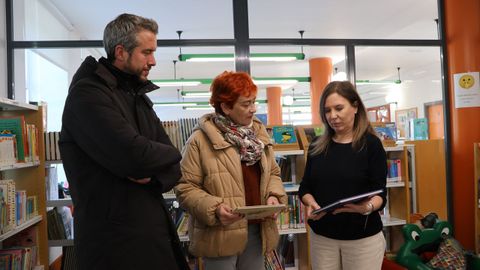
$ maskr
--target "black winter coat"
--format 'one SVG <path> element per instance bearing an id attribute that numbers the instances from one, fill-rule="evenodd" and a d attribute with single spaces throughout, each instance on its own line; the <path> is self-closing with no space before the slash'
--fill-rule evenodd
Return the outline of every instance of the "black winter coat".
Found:
<path id="1" fill-rule="evenodd" d="M 172 145 L 152 107 L 152 103 L 144 93 L 159 88 L 150 82 L 141 83 L 134 77 L 124 73 L 114 67 L 103 58 L 98 62 L 92 57 L 87 57 L 74 76 L 64 108 L 59 146 L 74 205 L 74 240 L 78 269 L 85 270 L 181 269 L 189 269 L 180 248 L 177 234 L 161 193 L 171 189 L 177 182 L 181 175 L 179 167 L 181 156 L 178 150 Z M 133 182 L 128 177 L 139 179 L 149 177 L 153 180 L 148 184 L 144 185 Z"/>

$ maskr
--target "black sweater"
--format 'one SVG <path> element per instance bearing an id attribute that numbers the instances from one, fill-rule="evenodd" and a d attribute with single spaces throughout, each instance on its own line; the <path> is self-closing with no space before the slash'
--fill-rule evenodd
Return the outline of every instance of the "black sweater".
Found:
<path id="1" fill-rule="evenodd" d="M 320 206 L 324 206 L 343 198 L 379 189 L 385 189 L 386 185 L 387 167 L 386 154 L 380 140 L 375 135 L 370 134 L 366 136 L 366 145 L 359 151 L 353 150 L 351 143 L 343 144 L 331 142 L 326 152 L 313 156 L 308 156 L 303 179 L 300 185 L 299 194 L 302 197 L 309 192 Z M 381 208 L 367 216 L 356 213 L 342 213 L 335 215 L 329 213 L 317 221 L 309 220 L 309 224 L 314 232 L 323 236 L 340 240 L 353 240 L 371 236 L 381 231 L 383 226 L 378 211 L 386 205 L 386 197 L 385 192 L 380 195 L 384 199 Z"/>

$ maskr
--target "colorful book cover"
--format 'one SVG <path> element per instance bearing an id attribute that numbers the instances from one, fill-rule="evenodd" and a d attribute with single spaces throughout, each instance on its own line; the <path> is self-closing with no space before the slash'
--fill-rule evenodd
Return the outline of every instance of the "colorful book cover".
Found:
<path id="1" fill-rule="evenodd" d="M 272 130 L 274 143 L 277 144 L 292 144 L 297 142 L 297 139 L 295 133 L 294 127 L 292 125 L 288 125 L 286 126 L 273 126 Z"/>
<path id="2" fill-rule="evenodd" d="M 413 140 L 428 140 L 428 122 L 427 118 L 416 118 L 410 120 L 410 124 L 411 134 Z"/>
<path id="3" fill-rule="evenodd" d="M 397 141 L 396 126 L 394 122 L 374 122 L 376 123 L 372 123 L 372 126 L 376 132 L 378 137 L 383 141 Z"/>
<path id="4" fill-rule="evenodd" d="M 8 118 L 0 118 L 0 133 L 6 133 L 15 134 L 17 150 L 17 157 L 19 161 L 25 161 L 25 154 L 27 150 L 25 147 L 26 134 L 24 116 Z"/>

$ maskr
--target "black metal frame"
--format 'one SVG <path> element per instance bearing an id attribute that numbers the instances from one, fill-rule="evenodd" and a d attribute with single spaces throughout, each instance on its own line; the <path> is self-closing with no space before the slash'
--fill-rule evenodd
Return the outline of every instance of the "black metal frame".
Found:
<path id="1" fill-rule="evenodd" d="M 395 39 L 391 40 L 381 39 L 285 39 L 249 39 L 248 12 L 248 0 L 232 0 L 233 6 L 234 32 L 234 39 L 223 39 L 157 40 L 158 47 L 216 46 L 234 46 L 236 55 L 235 66 L 237 71 L 244 71 L 250 73 L 250 62 L 248 58 L 250 46 L 261 45 L 301 45 L 324 46 L 345 46 L 347 75 L 350 81 L 355 81 L 355 46 L 437 46 L 441 49 L 442 92 L 444 105 L 446 164 L 447 198 L 447 209 L 448 219 L 453 225 L 452 186 L 451 162 L 450 117 L 450 101 L 448 93 L 448 86 L 447 65 L 444 17 L 444 0 L 437 0 L 438 12 L 438 30 L 439 36 L 438 40 L 413 40 Z M 13 0 L 5 0 L 6 16 L 7 62 L 7 90 L 8 98 L 15 99 L 14 76 L 14 49 L 45 48 L 70 48 L 103 47 L 103 42 L 98 40 L 78 41 L 13 41 L 14 34 Z"/>

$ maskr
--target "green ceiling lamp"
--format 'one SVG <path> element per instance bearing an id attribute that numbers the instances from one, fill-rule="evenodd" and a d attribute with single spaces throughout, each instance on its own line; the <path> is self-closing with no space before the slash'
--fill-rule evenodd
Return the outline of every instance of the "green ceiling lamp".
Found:
<path id="1" fill-rule="evenodd" d="M 356 84 L 359 85 L 372 85 L 370 84 L 384 85 L 401 84 L 401 80 L 356 80 Z"/>
<path id="2" fill-rule="evenodd" d="M 300 60 L 305 60 L 305 54 L 301 53 L 250 53 L 250 61 L 256 61 L 260 62 L 263 61 L 271 61 L 280 62 Z M 230 54 L 226 53 L 227 54 L 181 54 L 177 57 L 179 61 L 192 62 L 217 62 L 234 61 L 234 53 Z"/>
<path id="3" fill-rule="evenodd" d="M 192 102 L 154 102 L 154 106 L 159 107 L 174 107 L 176 106 L 187 107 L 189 106 L 194 107 L 198 106 L 203 107 L 210 106 L 210 103 L 207 101 L 196 101 Z M 267 104 L 267 100 L 256 100 L 255 104 L 259 105 L 260 104 Z"/>
<path id="4" fill-rule="evenodd" d="M 310 82 L 310 77 L 269 77 L 255 78 L 254 76 L 253 80 L 255 84 L 259 86 L 262 85 L 291 85 L 295 84 L 299 82 Z M 189 86 L 197 86 L 201 84 L 207 84 L 207 85 L 212 83 L 213 79 L 207 79 L 163 79 L 151 80 L 152 82 L 161 87 Z"/>
<path id="5" fill-rule="evenodd" d="M 257 62 L 265 62 L 269 61 L 280 62 L 300 60 L 305 60 L 305 55 L 303 51 L 303 44 L 301 48 L 301 53 L 250 53 L 249 57 L 250 61 Z M 180 47 L 180 53 L 178 56 L 178 61 L 191 62 L 221 62 L 234 61 L 235 56 L 233 53 L 207 54 L 183 54 Z M 178 36 L 180 41 L 182 31 L 177 31 Z M 303 39 L 304 30 L 299 31 L 302 39 Z"/>
<path id="6" fill-rule="evenodd" d="M 256 85 L 291 85 L 295 84 L 299 82 L 310 82 L 310 77 L 266 77 L 258 78 L 254 77 L 253 80 Z"/>
<path id="7" fill-rule="evenodd" d="M 186 86 L 197 86 L 201 84 L 211 84 L 212 80 L 213 79 L 160 79 L 158 80 L 151 80 L 152 82 L 158 86 L 163 87 Z"/>
<path id="8" fill-rule="evenodd" d="M 210 91 L 181 91 L 181 96 L 184 98 L 201 98 L 210 97 L 211 95 Z"/>
<path id="9" fill-rule="evenodd" d="M 400 84 L 402 83 L 400 75 L 400 67 L 397 67 L 398 80 L 356 80 L 356 84 L 359 85 L 377 84 L 384 85 L 391 85 Z"/>

